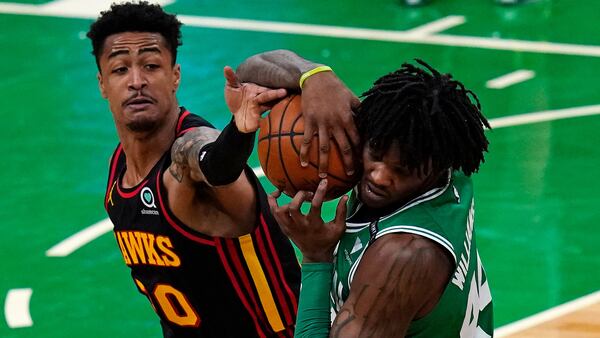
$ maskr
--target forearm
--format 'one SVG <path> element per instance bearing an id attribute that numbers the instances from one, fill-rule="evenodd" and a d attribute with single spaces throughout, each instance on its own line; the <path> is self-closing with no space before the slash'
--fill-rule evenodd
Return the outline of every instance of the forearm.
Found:
<path id="1" fill-rule="evenodd" d="M 253 149 L 255 132 L 249 133 L 243 133 L 238 130 L 233 120 L 223 130 L 215 141 L 203 147 L 200 151 L 197 157 L 200 169 L 209 184 L 213 186 L 217 186 L 226 185 L 235 182 L 240 176 Z"/>
<path id="2" fill-rule="evenodd" d="M 235 123 L 231 122 L 222 132 L 210 127 L 200 127 L 192 129 L 176 139 L 171 150 L 171 165 L 168 170 L 177 181 L 182 182 L 184 175 L 189 176 L 194 182 L 205 182 L 213 186 L 225 185 L 234 182 L 240 176 L 253 149 L 255 133 L 242 133 L 237 130 Z"/>
<path id="3" fill-rule="evenodd" d="M 308 337 L 313 338 L 328 337 L 330 329 L 330 311 L 329 294 L 332 281 L 333 267 L 333 263 L 304 263 L 302 267 L 302 285 L 299 302 L 298 313 L 295 332 L 295 338 L 301 338 Z"/>
<path id="4" fill-rule="evenodd" d="M 274 50 L 255 55 L 247 59 L 237 68 L 236 73 L 242 82 L 252 82 L 264 86 L 274 88 L 284 88 L 296 90 L 300 90 L 299 84 L 299 80 L 302 74 L 321 65 L 305 59 L 294 53 L 288 50 Z"/>

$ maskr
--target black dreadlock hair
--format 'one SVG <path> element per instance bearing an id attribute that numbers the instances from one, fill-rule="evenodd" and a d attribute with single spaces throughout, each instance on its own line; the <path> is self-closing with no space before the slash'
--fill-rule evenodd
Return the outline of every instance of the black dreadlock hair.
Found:
<path id="1" fill-rule="evenodd" d="M 372 88 L 364 93 L 360 111 L 356 118 L 357 127 L 361 136 L 375 152 L 386 152 L 393 142 L 397 142 L 401 150 L 401 163 L 407 166 L 410 171 L 421 170 L 427 171 L 431 168 L 435 172 L 448 169 L 461 170 L 468 176 L 477 171 L 484 160 L 483 154 L 488 148 L 488 141 L 484 133 L 484 126 L 490 129 L 490 125 L 482 114 L 479 101 L 474 93 L 466 89 L 463 84 L 453 79 L 450 74 L 441 74 L 422 60 L 416 59 L 419 64 L 425 67 L 428 71 L 405 62 L 401 68 L 378 79 Z"/>
<path id="2" fill-rule="evenodd" d="M 172 65 L 176 62 L 178 46 L 182 45 L 180 28 L 182 24 L 177 20 L 176 16 L 165 12 L 159 5 L 154 4 L 150 4 L 146 1 L 141 1 L 137 3 L 129 2 L 121 4 L 113 3 L 109 11 L 103 11 L 99 17 L 90 27 L 87 37 L 91 39 L 93 48 L 92 53 L 95 57 L 98 68 L 100 70 L 99 60 L 105 40 L 109 35 L 125 32 L 148 32 L 159 33 L 165 38 L 172 55 Z"/>

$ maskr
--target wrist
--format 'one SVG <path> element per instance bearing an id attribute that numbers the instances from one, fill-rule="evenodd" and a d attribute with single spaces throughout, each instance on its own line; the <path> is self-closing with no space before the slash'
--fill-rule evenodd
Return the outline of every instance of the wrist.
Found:
<path id="1" fill-rule="evenodd" d="M 241 136 L 244 135 L 254 134 L 257 130 L 252 130 L 248 129 L 246 131 L 243 127 L 243 121 L 240 121 L 241 129 L 239 125 L 238 127 L 238 122 L 236 119 L 236 115 L 233 115 L 232 119 L 230 122 L 231 127 L 234 131 L 233 132 Z"/>
<path id="2" fill-rule="evenodd" d="M 302 90 L 306 80 L 315 75 L 324 72 L 333 72 L 332 68 L 328 66 L 323 65 L 319 65 L 319 66 L 313 68 L 307 71 L 302 73 L 299 80 L 299 86 L 301 90 Z"/>

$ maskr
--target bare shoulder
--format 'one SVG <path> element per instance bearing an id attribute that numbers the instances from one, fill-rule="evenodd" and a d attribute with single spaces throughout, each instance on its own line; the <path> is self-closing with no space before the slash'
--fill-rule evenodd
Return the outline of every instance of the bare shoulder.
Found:
<path id="1" fill-rule="evenodd" d="M 389 265 L 392 261 L 406 263 L 417 262 L 424 263 L 413 267 L 411 264 L 410 267 L 421 269 L 423 266 L 445 264 L 448 260 L 448 254 L 445 249 L 431 240 L 418 235 L 403 233 L 393 233 L 381 237 L 374 242 L 369 248 L 365 254 L 365 259 L 372 260 Z"/>
<path id="2" fill-rule="evenodd" d="M 410 234 L 388 234 L 376 240 L 367 250 L 359 265 L 355 279 L 359 283 L 365 280 L 383 285 L 391 285 L 420 296 L 418 302 L 426 302 L 432 297 L 440 298 L 441 292 L 437 296 L 432 290 L 443 290 L 449 279 L 454 265 L 449 253 L 440 245 L 422 236 Z M 390 280 L 396 283 L 390 284 Z"/>
<path id="3" fill-rule="evenodd" d="M 449 254 L 441 246 L 426 238 L 410 234 L 388 234 L 378 239 L 368 248 L 360 262 L 351 285 L 351 292 L 334 323 L 332 329 L 332 337 L 393 336 L 404 336 L 411 322 L 429 313 L 439 300 L 449 280 L 454 264 Z"/>

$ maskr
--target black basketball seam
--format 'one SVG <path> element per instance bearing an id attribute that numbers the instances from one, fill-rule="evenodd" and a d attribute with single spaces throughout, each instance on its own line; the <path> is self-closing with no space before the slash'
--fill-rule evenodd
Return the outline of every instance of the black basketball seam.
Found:
<path id="1" fill-rule="evenodd" d="M 282 133 L 275 135 L 270 134 L 258 139 L 259 142 L 262 141 L 273 138 L 277 138 L 280 136 L 293 136 L 304 135 L 304 133 L 296 133 L 293 132 L 289 133 Z M 270 133 L 270 130 L 269 131 Z"/>

